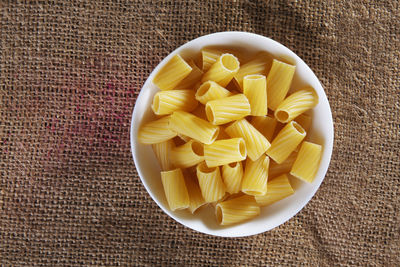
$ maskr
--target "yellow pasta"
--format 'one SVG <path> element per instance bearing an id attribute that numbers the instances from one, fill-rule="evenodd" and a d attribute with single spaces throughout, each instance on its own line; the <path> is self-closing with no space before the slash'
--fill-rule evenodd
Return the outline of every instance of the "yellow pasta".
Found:
<path id="1" fill-rule="evenodd" d="M 269 73 L 267 79 L 267 90 L 268 106 L 271 110 L 275 110 L 285 97 L 290 87 L 295 71 L 296 67 L 274 59 Z"/>
<path id="2" fill-rule="evenodd" d="M 187 189 L 185 184 L 184 177 L 180 168 L 169 171 L 161 171 L 161 179 L 168 204 L 171 210 L 174 211 L 180 209 L 184 209 L 189 207 L 190 201 Z"/>
<path id="3" fill-rule="evenodd" d="M 268 111 L 267 102 L 267 91 L 266 78 L 264 75 L 260 75 L 248 75 L 244 77 L 243 82 L 243 93 L 247 98 L 250 104 L 251 110 L 251 115 L 256 116 L 263 116 L 267 115 Z"/>
<path id="4" fill-rule="evenodd" d="M 235 198 L 221 202 L 216 205 L 216 214 L 217 222 L 221 225 L 230 225 L 245 221 L 257 217 L 260 213 L 260 208 L 256 202 L 253 196 L 244 195 L 240 197 Z"/>
<path id="5" fill-rule="evenodd" d="M 230 54 L 222 54 L 218 59 L 203 76 L 201 82 L 205 82 L 209 80 L 213 81 L 224 87 L 230 82 L 239 69 L 240 65 L 239 61 L 234 55 Z"/>
<path id="6" fill-rule="evenodd" d="M 140 143 L 147 144 L 153 144 L 163 142 L 169 139 L 171 139 L 178 135 L 177 134 L 177 133 L 169 128 L 168 126 L 171 118 L 171 116 L 166 116 L 154 121 L 145 124 L 139 129 L 138 134 L 138 139 Z"/>
<path id="7" fill-rule="evenodd" d="M 204 72 L 208 71 L 211 67 L 220 57 L 224 52 L 218 49 L 207 48 L 203 48 L 201 51 L 202 65 L 202 69 Z"/>
<path id="8" fill-rule="evenodd" d="M 261 52 L 256 55 L 254 59 L 242 65 L 237 73 L 234 77 L 241 91 L 243 91 L 243 80 L 245 76 L 250 75 L 257 74 L 266 75 L 270 68 L 272 63 L 272 59 L 268 53 L 266 52 Z"/>
<path id="9" fill-rule="evenodd" d="M 311 116 L 308 115 L 303 113 L 295 118 L 294 120 L 301 125 L 303 129 L 307 132 L 308 132 L 310 128 L 312 123 L 312 119 Z"/>
<path id="10" fill-rule="evenodd" d="M 199 104 L 195 110 L 191 112 L 194 115 L 202 119 L 207 120 L 207 118 L 205 110 L 205 106 L 203 104 Z"/>
<path id="11" fill-rule="evenodd" d="M 306 133 L 302 127 L 295 121 L 292 121 L 286 125 L 278 134 L 272 142 L 270 148 L 266 151 L 267 155 L 271 157 L 275 162 L 279 164 L 286 160 L 289 156 L 301 142 L 305 137 Z"/>
<path id="12" fill-rule="evenodd" d="M 236 162 L 225 165 L 222 166 L 222 177 L 228 193 L 233 194 L 238 193 L 241 189 L 241 185 L 243 174 L 243 170 L 242 163 L 240 162 Z"/>
<path id="13" fill-rule="evenodd" d="M 238 137 L 242 137 L 245 141 L 247 152 L 247 156 L 254 161 L 258 159 L 262 154 L 266 152 L 271 145 L 267 139 L 252 125 L 245 119 L 241 119 L 233 123 L 224 130 L 229 136 L 233 138 Z"/>
<path id="14" fill-rule="evenodd" d="M 215 82 L 211 81 L 206 81 L 199 87 L 195 95 L 195 97 L 200 103 L 205 104 L 209 101 L 222 98 L 227 97 L 231 95 L 231 92 L 226 89 Z"/>
<path id="15" fill-rule="evenodd" d="M 311 183 L 315 178 L 319 165 L 322 153 L 322 149 L 321 145 L 315 144 L 310 142 L 304 141 L 301 146 L 296 159 L 291 169 L 290 174 L 304 181 Z"/>
<path id="16" fill-rule="evenodd" d="M 194 89 L 201 78 L 203 74 L 203 71 L 197 66 L 193 60 L 189 60 L 188 63 L 192 68 L 192 70 L 189 74 L 189 75 L 184 78 L 176 87 L 176 89 Z"/>
<path id="17" fill-rule="evenodd" d="M 280 164 L 279 164 L 274 161 L 270 161 L 269 170 L 269 180 L 273 179 L 278 176 L 287 173 L 289 173 L 292 167 L 295 160 L 296 160 L 297 154 L 296 152 L 292 152 L 288 158 Z"/>
<path id="18" fill-rule="evenodd" d="M 170 154 L 173 165 L 179 168 L 187 168 L 196 165 L 204 160 L 204 151 L 203 144 L 194 140 L 191 140 L 186 143 L 180 146 L 172 148 L 171 152 Z"/>
<path id="19" fill-rule="evenodd" d="M 225 186 L 222 180 L 220 173 L 219 167 L 212 168 L 208 168 L 204 161 L 203 163 L 198 164 L 196 169 L 197 173 L 198 182 L 204 199 L 207 203 L 214 202 L 220 200 L 225 194 Z"/>
<path id="20" fill-rule="evenodd" d="M 271 142 L 273 137 L 274 132 L 277 124 L 277 120 L 275 118 L 268 116 L 254 116 L 251 121 L 251 124 L 262 134 L 266 137 L 269 142 Z"/>
<path id="21" fill-rule="evenodd" d="M 242 183 L 242 192 L 246 193 L 246 194 L 255 196 L 260 195 L 265 195 L 267 192 L 268 175 L 269 161 L 270 163 L 269 157 L 264 154 L 260 158 L 255 161 L 250 160 L 252 159 L 247 159 L 246 162 L 243 180 Z"/>
<path id="22" fill-rule="evenodd" d="M 169 126 L 171 130 L 177 133 L 182 134 L 201 142 L 205 144 L 211 144 L 217 137 L 219 133 L 219 127 L 215 126 L 210 123 L 191 114 L 183 111 L 175 111 L 171 116 Z"/>
<path id="23" fill-rule="evenodd" d="M 314 107 L 318 104 L 318 95 L 312 87 L 306 87 L 288 96 L 285 100 L 281 102 L 275 111 L 275 118 L 282 123 L 286 123 L 294 119 L 301 114 L 306 111 Z"/>
<path id="24" fill-rule="evenodd" d="M 230 138 L 232 139 L 219 140 L 215 141 L 211 144 L 204 146 L 204 158 L 206 163 L 209 168 L 213 167 L 220 166 L 234 162 L 241 161 L 245 159 L 247 155 L 246 150 L 245 141 L 241 138 Z"/>
<path id="25" fill-rule="evenodd" d="M 292 187 L 286 174 L 284 174 L 268 182 L 268 190 L 266 194 L 262 196 L 256 196 L 255 199 L 257 203 L 261 206 L 266 206 L 276 202 L 285 198 L 293 194 L 294 192 L 293 188 Z"/>
<path id="26" fill-rule="evenodd" d="M 172 163 L 171 160 L 171 149 L 175 146 L 173 141 L 174 140 L 170 139 L 169 140 L 159 143 L 153 144 L 152 147 L 158 161 L 160 165 L 162 171 L 166 171 L 171 170 L 174 168 Z"/>
<path id="27" fill-rule="evenodd" d="M 168 61 L 161 69 L 156 75 L 153 80 L 153 82 L 156 86 L 162 90 L 170 90 L 175 88 L 183 79 L 189 75 L 192 70 L 192 68 L 181 56 L 177 54 Z"/>
<path id="28" fill-rule="evenodd" d="M 209 121 L 215 125 L 219 125 L 227 123 L 236 120 L 240 119 L 250 114 L 251 109 L 248 100 L 245 95 L 241 94 L 231 96 L 214 100 L 207 102 L 206 107 L 206 115 Z"/>
<path id="29" fill-rule="evenodd" d="M 195 211 L 206 203 L 203 197 L 198 183 L 197 178 L 190 175 L 186 175 L 185 177 L 185 181 L 189 196 L 190 202 L 189 207 L 189 211 L 193 214 Z"/>
<path id="30" fill-rule="evenodd" d="M 192 90 L 170 90 L 166 91 L 161 91 L 155 94 L 152 105 L 152 109 L 156 115 L 166 115 L 171 114 L 175 111 L 180 110 L 187 111 L 189 112 L 194 110 L 198 106 L 198 102 L 195 98 L 195 92 Z"/>

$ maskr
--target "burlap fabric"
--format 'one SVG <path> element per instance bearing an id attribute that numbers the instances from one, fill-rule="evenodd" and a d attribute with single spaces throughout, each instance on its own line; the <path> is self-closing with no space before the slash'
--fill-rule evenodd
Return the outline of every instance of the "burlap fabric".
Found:
<path id="1" fill-rule="evenodd" d="M 275 266 L 395 266 L 400 264 L 399 220 L 400 170 L 399 158 L 400 32 L 400 9 L 398 1 L 177 1 L 115 1 L 111 2 L 47 1 L 2 2 L 1 9 L 0 175 L 0 266 L 71 266 L 75 265 L 92 266 Z M 150 197 L 141 183 L 132 160 L 129 139 L 130 119 L 135 100 L 146 78 L 159 61 L 178 46 L 201 35 L 226 30 L 249 31 L 273 38 L 287 46 L 305 60 L 321 80 L 331 105 L 335 126 L 334 154 L 325 180 L 313 199 L 298 215 L 274 230 L 251 237 L 231 239 L 208 236 L 184 227 L 165 215 Z"/>

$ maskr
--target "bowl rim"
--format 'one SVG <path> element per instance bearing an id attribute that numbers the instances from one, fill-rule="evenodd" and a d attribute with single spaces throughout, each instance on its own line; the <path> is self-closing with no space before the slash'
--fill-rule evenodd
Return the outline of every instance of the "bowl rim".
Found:
<path id="1" fill-rule="evenodd" d="M 129 132 L 130 137 L 131 151 L 137 173 L 147 192 L 160 208 L 170 217 L 184 226 L 201 233 L 221 237 L 242 237 L 255 235 L 269 231 L 285 223 L 296 215 L 309 203 L 320 187 L 326 176 L 332 157 L 334 138 L 334 126 L 332 113 L 328 98 L 320 81 L 310 67 L 296 54 L 290 49 L 284 45 L 268 37 L 250 32 L 236 31 L 225 31 L 223 32 L 217 32 L 201 36 L 198 37 L 183 44 L 176 48 L 160 61 L 147 77 L 136 99 L 132 114 Z M 281 218 L 280 222 L 271 227 L 260 230 L 251 231 L 243 233 L 243 232 L 228 234 L 219 234 L 212 231 L 202 231 L 201 229 L 197 229 L 186 223 L 167 208 L 162 205 L 157 199 L 154 194 L 149 188 L 149 186 L 145 179 L 137 159 L 135 155 L 135 137 L 139 126 L 135 127 L 135 118 L 138 111 L 136 103 L 143 97 L 144 88 L 148 87 L 153 82 L 150 78 L 154 76 L 159 70 L 171 58 L 180 51 L 185 49 L 193 43 L 206 38 L 224 37 L 224 35 L 236 35 L 244 37 L 246 35 L 250 37 L 264 39 L 269 42 L 284 49 L 287 54 L 298 62 L 302 63 L 308 72 L 315 77 L 318 84 L 322 90 L 322 92 L 326 99 L 329 116 L 331 132 L 327 138 L 327 142 L 324 148 L 328 155 L 326 167 L 323 169 L 322 178 L 314 187 L 311 193 L 305 197 L 302 205 L 301 205 L 292 212 Z"/>

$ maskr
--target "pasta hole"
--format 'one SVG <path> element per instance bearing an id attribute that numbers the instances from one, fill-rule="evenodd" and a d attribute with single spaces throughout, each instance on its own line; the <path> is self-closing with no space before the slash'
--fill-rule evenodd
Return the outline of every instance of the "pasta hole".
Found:
<path id="1" fill-rule="evenodd" d="M 224 68 L 225 67 L 227 70 L 232 71 L 236 71 L 239 67 L 239 62 L 237 59 L 237 58 L 230 54 L 225 54 L 221 56 L 221 62 Z"/>
<path id="2" fill-rule="evenodd" d="M 241 139 L 239 143 L 239 148 L 240 154 L 244 159 L 246 156 L 246 148 L 245 143 L 243 139 Z"/>
<path id="3" fill-rule="evenodd" d="M 205 95 L 208 91 L 211 85 L 211 83 L 210 82 L 206 82 L 202 84 L 198 90 L 196 94 L 197 94 L 198 97 L 201 97 Z"/>
<path id="4" fill-rule="evenodd" d="M 211 173 L 215 171 L 216 170 L 215 166 L 214 168 L 210 168 L 205 164 L 207 163 L 203 162 L 198 165 L 198 170 L 204 173 Z"/>
<path id="5" fill-rule="evenodd" d="M 193 141 L 191 145 L 192 151 L 198 156 L 204 156 L 204 149 L 202 144 L 198 142 L 194 141 Z"/>
<path id="6" fill-rule="evenodd" d="M 292 124 L 297 131 L 301 134 L 303 134 L 301 135 L 305 134 L 305 130 L 301 127 L 301 125 L 294 121 L 292 121 Z"/>
<path id="7" fill-rule="evenodd" d="M 160 98 L 158 94 L 157 93 L 154 97 L 153 103 L 153 107 L 152 107 L 155 113 L 158 113 L 159 112 L 159 108 Z"/>
<path id="8" fill-rule="evenodd" d="M 288 120 L 289 116 L 288 112 L 283 110 L 278 110 L 276 113 L 276 119 L 281 122 L 286 122 Z"/>
<path id="9" fill-rule="evenodd" d="M 237 166 L 238 162 L 235 162 L 227 164 L 230 166 L 228 167 L 235 168 Z"/>
<path id="10" fill-rule="evenodd" d="M 219 204 L 218 206 L 217 204 L 216 209 L 216 218 L 218 223 L 221 224 L 222 224 L 223 215 L 222 210 L 222 209 Z"/>
<path id="11" fill-rule="evenodd" d="M 210 122 L 214 122 L 214 113 L 212 109 L 209 105 L 206 105 L 206 114 L 207 118 Z"/>

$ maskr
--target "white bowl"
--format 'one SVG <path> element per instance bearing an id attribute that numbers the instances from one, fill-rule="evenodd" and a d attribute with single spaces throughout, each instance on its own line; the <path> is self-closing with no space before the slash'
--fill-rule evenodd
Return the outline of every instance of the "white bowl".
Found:
<path id="1" fill-rule="evenodd" d="M 130 136 L 132 155 L 139 175 L 145 187 L 150 195 L 162 210 L 175 220 L 184 225 L 194 230 L 211 235 L 227 237 L 237 237 L 253 235 L 273 229 L 291 218 L 303 208 L 310 200 L 318 189 L 324 178 L 328 168 L 332 153 L 334 132 L 331 110 L 325 93 L 317 77 L 301 58 L 280 43 L 266 37 L 246 32 L 221 32 L 200 37 L 185 44 L 178 48 L 170 54 L 155 68 L 146 81 L 136 101 L 132 117 Z M 137 136 L 139 127 L 142 123 L 154 119 L 151 109 L 151 104 L 154 94 L 159 90 L 152 82 L 155 75 L 173 56 L 179 53 L 183 56 L 196 55 L 202 47 L 209 46 L 222 46 L 235 47 L 245 50 L 250 54 L 260 51 L 266 51 L 270 53 L 276 58 L 288 61 L 296 65 L 296 72 L 290 89 L 298 89 L 305 85 L 311 85 L 317 92 L 319 96 L 319 104 L 312 110 L 313 122 L 307 139 L 323 145 L 323 152 L 320 166 L 315 179 L 311 184 L 302 182 L 294 178 L 290 178 L 292 185 L 295 189 L 295 193 L 291 196 L 266 207 L 261 208 L 260 216 L 247 222 L 227 227 L 219 226 L 216 221 L 212 207 L 200 209 L 194 216 L 187 211 L 180 211 L 172 212 L 168 207 L 161 181 L 158 164 L 150 145 L 139 144 Z"/>

